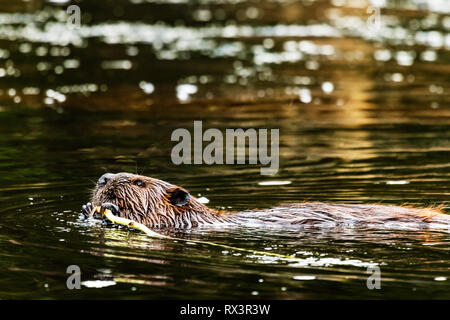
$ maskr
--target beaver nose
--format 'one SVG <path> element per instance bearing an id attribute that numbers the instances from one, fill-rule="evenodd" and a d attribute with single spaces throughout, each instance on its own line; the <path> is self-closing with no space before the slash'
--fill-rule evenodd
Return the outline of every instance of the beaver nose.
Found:
<path id="1" fill-rule="evenodd" d="M 98 181 L 98 185 L 105 185 L 116 175 L 111 173 L 110 173 L 106 173 L 104 174 L 100 177 Z"/>

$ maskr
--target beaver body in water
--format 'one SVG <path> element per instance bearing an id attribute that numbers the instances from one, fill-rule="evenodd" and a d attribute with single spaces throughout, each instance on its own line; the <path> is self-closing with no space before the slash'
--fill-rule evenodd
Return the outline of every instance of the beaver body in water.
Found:
<path id="1" fill-rule="evenodd" d="M 173 228 L 188 229 L 199 226 L 215 224 L 235 224 L 259 227 L 277 227 L 285 229 L 297 229 L 305 227 L 336 227 L 340 226 L 396 229 L 408 230 L 429 229 L 450 229 L 450 215 L 441 213 L 438 209 L 402 207 L 390 205 L 364 204 L 332 204 L 316 202 L 292 204 L 261 210 L 252 210 L 237 212 L 228 212 L 211 209 L 192 196 L 183 188 L 154 178 L 127 173 L 114 174 L 108 173 L 99 178 L 93 194 L 92 203 L 83 206 L 84 213 L 89 214 L 92 210 L 92 206 L 101 206 L 107 204 L 111 206 L 114 214 L 139 222 L 151 228 Z"/>

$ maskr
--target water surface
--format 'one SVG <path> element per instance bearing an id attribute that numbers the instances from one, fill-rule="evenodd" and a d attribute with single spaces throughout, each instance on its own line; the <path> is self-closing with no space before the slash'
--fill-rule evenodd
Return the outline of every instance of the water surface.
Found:
<path id="1" fill-rule="evenodd" d="M 313 230 L 298 232 L 241 228 L 200 229 L 173 234 L 184 239 L 203 240 L 242 248 L 297 256 L 293 261 L 206 245 L 147 238 L 139 233 L 109 228 L 79 218 L 81 205 L 89 200 L 95 181 L 104 173 L 126 171 L 152 176 L 186 187 L 193 195 L 208 197 L 210 207 L 234 210 L 246 210 L 308 200 L 347 203 L 377 203 L 428 206 L 448 203 L 450 192 L 450 111 L 449 107 L 450 9 L 445 1 L 382 1 L 380 26 L 370 25 L 366 1 L 167 1 L 78 1 L 82 14 L 81 28 L 69 29 L 64 13 L 69 1 L 8 1 L 0 2 L 0 238 L 0 299 L 163 299 L 244 299 L 263 298 L 286 299 L 392 299 L 450 299 L 450 234 L 435 231 Z M 173 165 L 170 158 L 172 131 L 177 128 L 193 128 L 193 120 L 202 120 L 204 128 L 280 128 L 280 169 L 276 176 L 261 176 L 258 165 Z M 82 272 L 82 290 L 67 290 L 67 266 L 78 265 Z M 369 290 L 366 285 L 368 266 L 381 268 L 381 290 Z M 290 184 L 277 185 L 269 182 L 289 180 Z"/>

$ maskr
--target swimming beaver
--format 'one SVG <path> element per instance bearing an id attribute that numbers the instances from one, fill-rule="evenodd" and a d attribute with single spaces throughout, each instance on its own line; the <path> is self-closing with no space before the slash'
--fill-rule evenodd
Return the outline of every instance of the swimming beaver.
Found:
<path id="1" fill-rule="evenodd" d="M 369 204 L 365 205 L 339 204 L 331 204 L 315 202 L 284 205 L 264 210 L 253 210 L 238 212 L 227 212 L 211 209 L 200 202 L 183 188 L 154 178 L 127 173 L 106 173 L 100 177 L 93 193 L 92 203 L 83 206 L 83 213 L 88 216 L 92 211 L 93 206 L 104 206 L 112 210 L 115 215 L 134 220 L 151 228 L 180 228 L 185 229 L 210 224 L 236 224 L 260 227 L 279 227 L 285 229 L 308 227 L 328 227 L 343 226 L 356 227 L 361 226 L 366 227 L 415 230 L 420 229 L 449 229 L 450 223 L 450 215 L 442 214 L 438 209 L 401 207 L 397 206 Z"/>

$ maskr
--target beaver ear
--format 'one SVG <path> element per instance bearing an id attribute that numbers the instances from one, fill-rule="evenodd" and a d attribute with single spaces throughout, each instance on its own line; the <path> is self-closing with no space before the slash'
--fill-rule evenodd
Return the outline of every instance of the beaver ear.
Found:
<path id="1" fill-rule="evenodd" d="M 168 190 L 168 198 L 170 202 L 171 203 L 176 206 L 180 207 L 185 205 L 189 202 L 190 198 L 190 194 L 185 190 L 179 187 L 175 187 Z"/>

